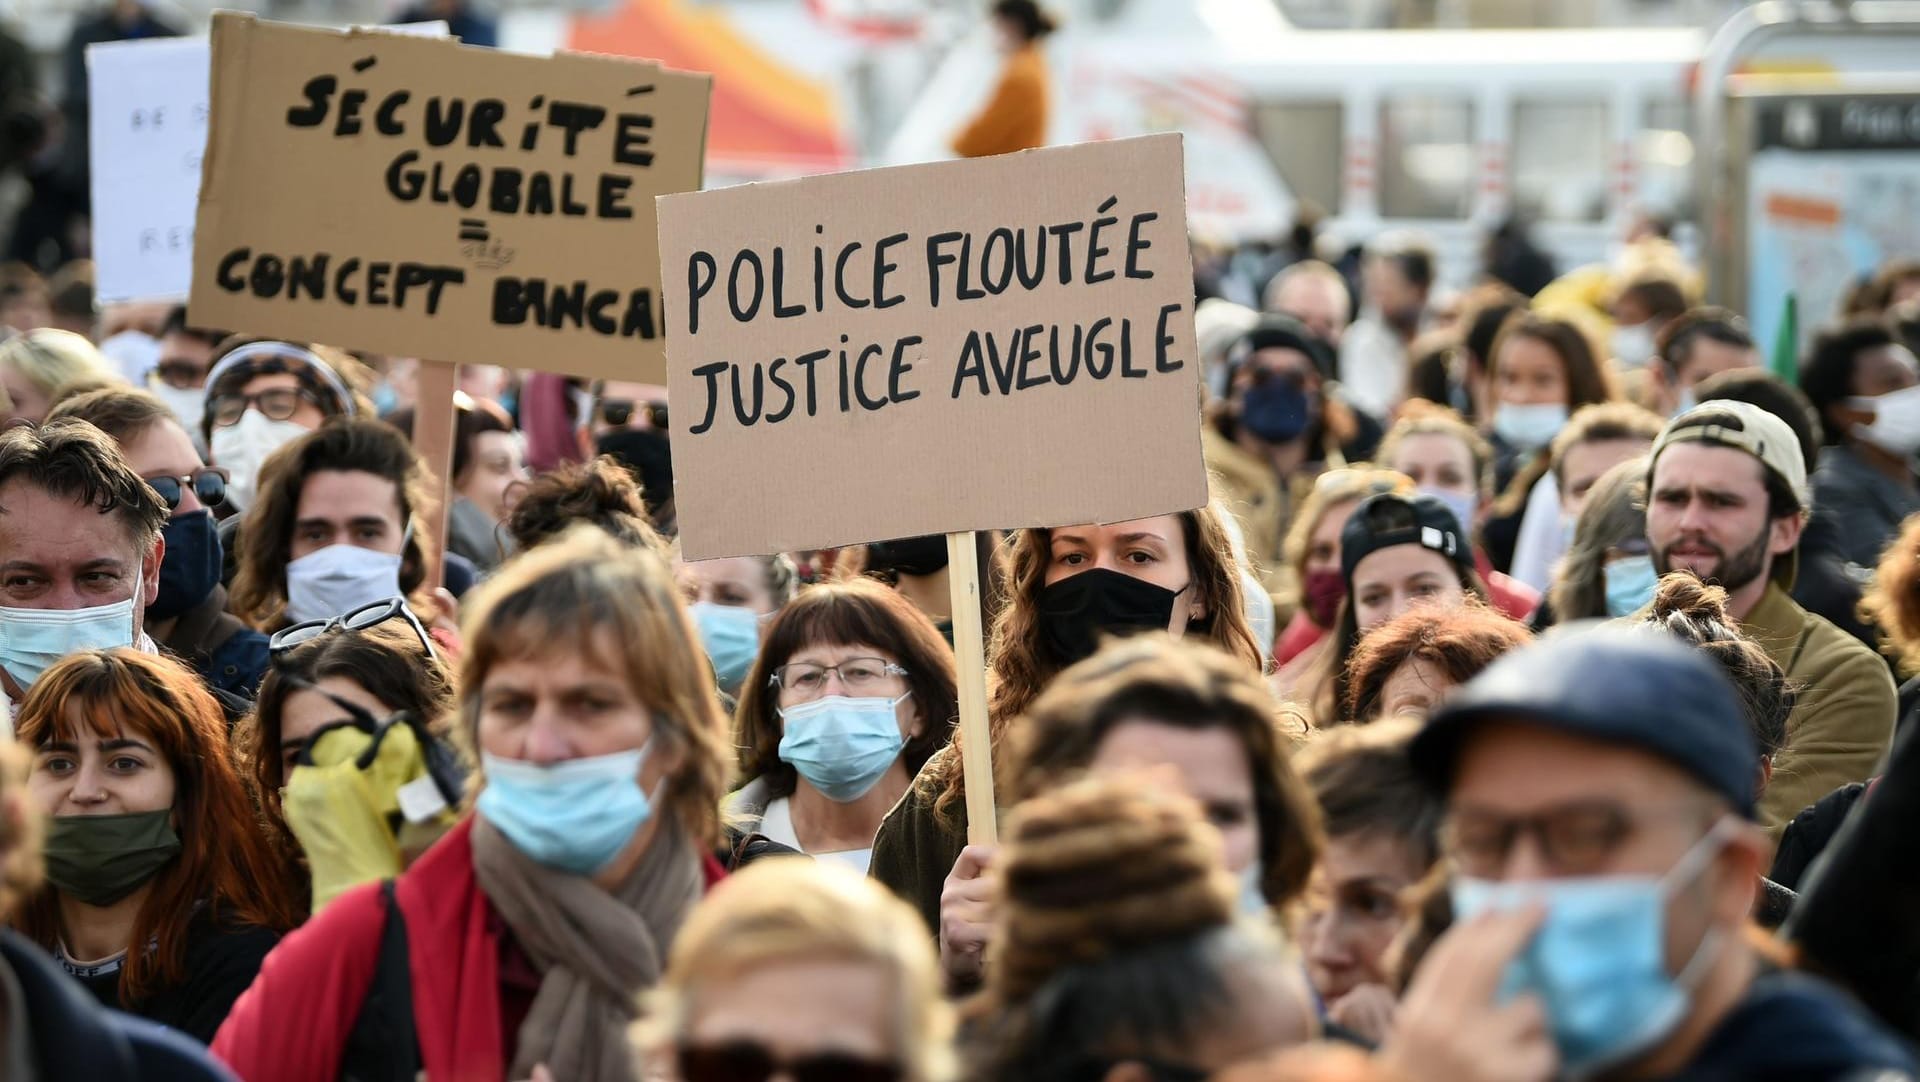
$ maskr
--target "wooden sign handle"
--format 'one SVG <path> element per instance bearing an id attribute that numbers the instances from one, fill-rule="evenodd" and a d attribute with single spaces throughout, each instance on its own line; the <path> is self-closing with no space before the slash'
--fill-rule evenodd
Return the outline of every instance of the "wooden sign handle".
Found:
<path id="1" fill-rule="evenodd" d="M 451 475 L 455 426 L 454 392 L 457 385 L 457 364 L 450 362 L 419 359 L 417 368 L 413 436 L 414 449 L 425 461 L 431 512 L 419 525 L 431 539 L 431 544 L 422 543 L 422 551 L 428 561 L 427 582 L 435 589 L 443 584 L 447 522 L 454 493 Z"/>
<path id="2" fill-rule="evenodd" d="M 987 846 L 997 843 L 997 821 L 991 739 L 987 708 L 985 651 L 978 552 L 975 532 L 948 533 L 950 595 L 958 678 L 959 728 L 962 735 L 962 762 L 969 826 L 968 843 Z"/>

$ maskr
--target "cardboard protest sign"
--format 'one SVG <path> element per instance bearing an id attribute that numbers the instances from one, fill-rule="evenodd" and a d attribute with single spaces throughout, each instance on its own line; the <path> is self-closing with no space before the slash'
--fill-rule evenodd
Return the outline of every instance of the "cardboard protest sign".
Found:
<path id="1" fill-rule="evenodd" d="M 927 533 L 1130 519 L 1197 507 L 1208 498 L 1199 440 L 1200 404 L 1180 136 L 1176 134 L 1021 153 L 1002 157 L 855 172 L 661 198 L 661 256 L 667 280 L 676 509 L 685 553 L 693 559 L 826 547 Z"/>
<path id="2" fill-rule="evenodd" d="M 186 299 L 192 278 L 191 246 L 208 124 L 210 44 L 206 38 L 166 38 L 97 43 L 88 46 L 90 180 L 93 211 L 90 232 L 96 269 L 95 290 L 101 302 Z M 394 32 L 442 37 L 448 28 L 444 20 L 385 28 Z"/>
<path id="3" fill-rule="evenodd" d="M 710 78 L 611 57 L 560 55 L 545 59 L 404 36 L 294 28 L 220 12 L 213 23 L 212 111 L 196 230 L 190 317 L 196 323 L 398 354 L 638 380 L 663 379 L 661 290 L 652 196 L 700 186 Z"/>

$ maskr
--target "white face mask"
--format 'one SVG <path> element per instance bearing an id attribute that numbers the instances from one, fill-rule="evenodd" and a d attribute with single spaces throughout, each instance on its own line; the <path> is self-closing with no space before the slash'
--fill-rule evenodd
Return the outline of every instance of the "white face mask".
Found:
<path id="1" fill-rule="evenodd" d="M 347 544 L 335 544 L 289 562 L 286 569 L 288 598 L 287 617 L 295 623 L 334 618 L 374 602 L 403 595 L 398 581 L 403 557 Z"/>
<path id="2" fill-rule="evenodd" d="M 1614 360 L 1623 367 L 1632 368 L 1644 367 L 1655 352 L 1655 336 L 1651 327 L 1645 323 L 1631 325 L 1616 325 L 1612 336 L 1611 345 Z"/>
<path id="3" fill-rule="evenodd" d="M 291 420 L 273 421 L 255 409 L 248 408 L 235 425 L 215 429 L 212 434 L 210 449 L 213 464 L 226 468 L 230 475 L 227 487 L 227 504 L 243 511 L 250 506 L 255 495 L 259 473 L 264 462 L 274 451 L 312 430 Z"/>
<path id="4" fill-rule="evenodd" d="M 1522 451 L 1533 451 L 1546 447 L 1566 423 L 1569 415 L 1568 407 L 1561 403 L 1525 404 L 1500 403 L 1495 410 L 1493 425 L 1495 434 L 1512 446 Z"/>
<path id="5" fill-rule="evenodd" d="M 1875 417 L 1871 423 L 1853 425 L 1853 435 L 1897 455 L 1910 455 L 1920 450 L 1920 385 L 1877 396 L 1849 398 L 1848 404 L 1854 408 L 1874 411 Z"/>
<path id="6" fill-rule="evenodd" d="M 184 429 L 195 436 L 197 443 L 197 433 L 203 417 L 207 390 L 203 387 L 181 389 L 162 382 L 154 382 L 148 389 L 167 406 Z"/>

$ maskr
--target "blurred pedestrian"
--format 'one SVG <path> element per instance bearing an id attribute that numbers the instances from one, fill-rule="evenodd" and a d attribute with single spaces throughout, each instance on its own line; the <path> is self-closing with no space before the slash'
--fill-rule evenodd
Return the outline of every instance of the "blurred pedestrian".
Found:
<path id="1" fill-rule="evenodd" d="M 1363 271 L 1363 308 L 1340 342 L 1338 372 L 1341 383 L 1358 408 L 1379 423 L 1384 423 L 1406 395 L 1410 346 L 1423 328 L 1438 269 L 1438 257 L 1427 239 L 1409 234 L 1387 234 L 1368 243 Z"/>
<path id="2" fill-rule="evenodd" d="M 737 557 L 695 562 L 675 561 L 675 573 L 722 692 L 729 696 L 743 695 L 742 683 L 755 662 L 770 623 L 795 596 L 798 585 L 796 569 L 791 559 L 779 554 L 759 557 Z"/>
<path id="3" fill-rule="evenodd" d="M 1054 19 L 1033 0 L 996 0 L 991 17 L 996 43 L 1006 57 L 999 81 L 987 102 L 969 124 L 954 136 L 952 148 L 959 157 L 983 157 L 1043 146 L 1047 139 L 1050 108 L 1049 79 L 1042 41 L 1057 28 Z"/>
<path id="4" fill-rule="evenodd" d="M 1648 460 L 1642 455 L 1613 466 L 1590 487 L 1586 504 L 1578 518 L 1567 552 L 1556 569 L 1546 617 L 1535 621 L 1537 627 L 1582 620 L 1626 617 L 1642 609 L 1652 600 L 1659 577 L 1646 536 L 1645 486 Z"/>
<path id="5" fill-rule="evenodd" d="M 1292 618 L 1280 635 L 1273 652 L 1279 670 L 1275 678 L 1275 688 L 1286 689 L 1296 685 L 1318 657 L 1329 630 L 1336 624 L 1347 583 L 1341 572 L 1341 536 L 1354 509 L 1364 498 L 1388 492 L 1412 493 L 1410 479 L 1396 471 L 1362 466 L 1331 470 L 1319 477 L 1289 527 L 1284 551 L 1287 569 L 1299 598 Z"/>
<path id="6" fill-rule="evenodd" d="M 118 384 L 123 382 L 88 339 L 70 332 L 45 327 L 0 342 L 0 424 L 25 421 L 37 424 L 44 420 L 63 387 L 78 383 Z"/>
<path id="7" fill-rule="evenodd" d="M 1720 373 L 1759 366 L 1760 358 L 1746 321 L 1724 308 L 1695 307 L 1665 325 L 1656 337 L 1657 361 L 1649 367 L 1655 410 L 1669 417 L 1698 405 L 1700 382 Z"/>
<path id="8" fill-rule="evenodd" d="M 512 539 L 501 528 L 511 510 L 511 498 L 523 489 L 528 478 L 521 454 L 520 440 L 507 413 L 497 403 L 456 392 L 450 481 L 452 502 L 448 510 L 448 549 L 466 558 L 483 574 L 492 572 L 513 553 Z M 414 424 L 414 410 L 406 406 L 384 419 L 412 440 Z"/>
<path id="9" fill-rule="evenodd" d="M 1920 474 L 1916 474 L 1913 455 L 1920 450 L 1920 363 L 1884 323 L 1863 321 L 1820 333 L 1800 371 L 1799 386 L 1820 416 L 1825 442 L 1811 480 L 1814 518 L 1821 519 L 1834 551 L 1852 565 L 1870 569 L 1905 518 L 1920 509 Z"/>

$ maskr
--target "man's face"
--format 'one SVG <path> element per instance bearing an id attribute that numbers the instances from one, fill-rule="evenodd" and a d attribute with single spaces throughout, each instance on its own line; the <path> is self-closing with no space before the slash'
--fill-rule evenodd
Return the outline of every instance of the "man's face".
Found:
<path id="1" fill-rule="evenodd" d="M 1757 459 L 1741 450 L 1699 442 L 1668 445 L 1656 462 L 1648 497 L 1647 530 L 1657 569 L 1662 575 L 1675 570 L 1690 571 L 1733 592 L 1770 573 L 1774 557 L 1791 551 L 1799 537 L 1799 520 L 1793 515 L 1770 520 L 1763 467 Z"/>
<path id="2" fill-rule="evenodd" d="M 1317 337 L 1336 346 L 1349 320 L 1349 300 L 1345 290 L 1340 284 L 1319 275 L 1298 274 L 1278 281 L 1269 306 L 1273 312 L 1290 316 L 1298 320 Z"/>
<path id="3" fill-rule="evenodd" d="M 186 478 L 203 467 L 204 463 L 186 432 L 172 419 L 162 419 L 152 423 L 130 440 L 121 444 L 122 454 L 134 471 L 147 480 L 163 477 Z M 180 501 L 171 513 L 176 517 L 205 509 L 189 483 L 182 483 Z"/>
<path id="4" fill-rule="evenodd" d="M 16 478 L 0 487 L 0 606 L 45 610 L 69 610 L 102 606 L 134 598 L 136 627 L 144 617 L 144 608 L 157 594 L 163 543 L 158 541 L 144 552 L 117 515 L 100 513 L 97 507 L 65 497 L 52 495 L 28 479 Z"/>
<path id="5" fill-rule="evenodd" d="M 1569 447 L 1564 453 L 1561 464 L 1561 473 L 1564 483 L 1561 499 L 1562 510 L 1575 520 L 1580 515 L 1593 484 L 1610 468 L 1650 450 L 1651 441 L 1627 439 L 1582 442 Z"/>
<path id="6" fill-rule="evenodd" d="M 1427 300 L 1422 291 L 1409 282 L 1394 259 L 1372 258 L 1363 265 L 1363 288 L 1367 298 L 1373 307 L 1390 318 L 1417 318 Z"/>
<path id="7" fill-rule="evenodd" d="M 203 388 L 215 347 L 211 344 L 191 335 L 174 332 L 160 338 L 160 358 L 157 365 L 157 373 L 168 385 L 180 389 Z"/>
<path id="8" fill-rule="evenodd" d="M 1703 380 L 1726 371 L 1757 366 L 1759 362 L 1757 350 L 1722 342 L 1703 335 L 1696 335 L 1687 349 L 1684 361 L 1678 367 L 1676 375 L 1677 390 L 1693 388 Z"/>
<path id="9" fill-rule="evenodd" d="M 1637 749 L 1585 739 L 1518 721 L 1491 720 L 1478 727 L 1465 742 L 1450 795 L 1446 840 L 1448 853 L 1459 875 L 1502 882 L 1515 882 L 1631 876 L 1662 878 L 1710 831 L 1722 812 L 1714 798 L 1687 775 L 1664 760 Z M 1744 843 L 1728 847 L 1739 854 L 1716 856 L 1704 872 L 1683 881 L 1669 882 L 1664 924 L 1668 973 L 1679 972 L 1715 925 L 1737 927 L 1744 916 L 1743 898 L 1750 901 L 1758 868 L 1757 854 L 1748 861 Z"/>
<path id="10" fill-rule="evenodd" d="M 358 470 L 324 470 L 316 472 L 302 485 L 288 559 L 297 559 L 336 544 L 345 544 L 394 555 L 403 553 L 405 526 L 398 485 L 384 477 Z"/>

